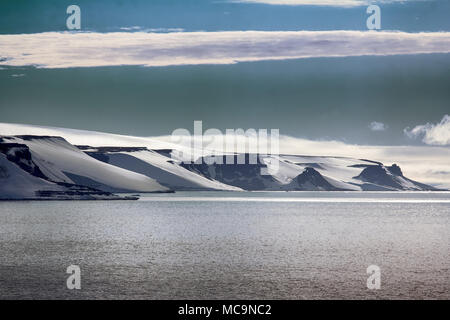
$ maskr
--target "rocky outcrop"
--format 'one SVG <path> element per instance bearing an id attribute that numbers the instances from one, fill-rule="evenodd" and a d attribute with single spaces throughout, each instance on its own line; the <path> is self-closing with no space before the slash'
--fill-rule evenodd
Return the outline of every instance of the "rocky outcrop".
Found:
<path id="1" fill-rule="evenodd" d="M 306 167 L 304 171 L 299 175 L 287 186 L 287 190 L 304 191 L 347 191 L 348 189 L 339 188 L 333 185 L 326 179 L 315 169 L 311 167 Z"/>
<path id="2" fill-rule="evenodd" d="M 267 168 L 266 164 L 262 163 L 257 157 L 256 162 L 250 159 L 251 155 L 246 154 L 241 156 L 236 155 L 232 156 L 232 160 L 226 158 L 226 156 L 220 156 L 220 160 L 216 159 L 216 163 L 208 164 L 212 162 L 211 159 L 206 157 L 201 159 L 200 163 L 182 163 L 181 165 L 185 168 L 209 179 L 219 181 L 225 184 L 241 188 L 242 189 L 251 191 L 262 190 L 280 190 L 280 183 L 270 175 L 262 175 L 260 170 Z"/>
<path id="3" fill-rule="evenodd" d="M 425 185 L 404 177 L 402 171 L 398 165 L 395 164 L 391 166 L 376 165 L 372 166 L 368 166 L 354 179 L 360 180 L 367 183 L 384 188 L 387 190 L 413 190 L 432 191 L 437 189 L 431 186 Z M 373 189 L 374 186 L 367 185 L 367 188 Z"/>

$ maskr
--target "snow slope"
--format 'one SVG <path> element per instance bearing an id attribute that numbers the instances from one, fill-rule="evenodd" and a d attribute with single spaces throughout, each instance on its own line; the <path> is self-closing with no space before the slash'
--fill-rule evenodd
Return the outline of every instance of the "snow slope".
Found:
<path id="1" fill-rule="evenodd" d="M 161 184 L 173 190 L 219 190 L 240 191 L 242 189 L 222 183 L 212 179 L 208 179 L 203 176 L 190 171 L 180 165 L 180 162 L 160 152 L 146 149 L 145 150 L 139 149 L 135 151 L 128 151 L 127 148 L 114 148 L 114 151 L 108 151 L 108 148 L 93 149 L 86 152 L 89 155 L 112 165 L 142 174 L 155 179 Z"/>
<path id="2" fill-rule="evenodd" d="M 62 138 L 58 137 L 17 136 L 15 137 L 2 137 L 6 143 L 16 143 L 26 145 L 30 150 L 34 162 L 49 181 L 68 183 L 82 185 L 109 192 L 161 192 L 168 191 L 168 189 L 149 177 L 114 166 L 99 161 L 89 156 Z"/>
<path id="3" fill-rule="evenodd" d="M 121 197 L 111 194 L 81 186 L 65 184 L 58 184 L 35 176 L 24 170 L 20 166 L 9 160 L 5 154 L 0 153 L 0 200 L 121 200 L 126 198 Z"/>
<path id="4" fill-rule="evenodd" d="M 19 166 L 8 160 L 4 154 L 0 153 L 0 199 L 16 199 L 35 198 L 37 190 L 56 191 L 62 191 L 64 187 L 62 187 L 50 182 L 34 176 L 23 170 Z"/>

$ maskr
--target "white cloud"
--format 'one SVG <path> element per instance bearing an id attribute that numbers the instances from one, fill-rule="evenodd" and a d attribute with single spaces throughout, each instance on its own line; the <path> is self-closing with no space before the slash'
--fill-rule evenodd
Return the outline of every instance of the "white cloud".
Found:
<path id="1" fill-rule="evenodd" d="M 319 57 L 343 57 L 348 56 L 450 53 L 450 32 L 415 33 L 393 32 L 353 31 L 228 31 L 226 32 L 189 32 L 161 33 L 127 32 L 105 33 L 55 32 L 28 34 L 0 35 L 0 65 L 20 66 L 31 65 L 46 68 L 61 68 L 129 65 L 160 66 L 199 64 L 229 64 L 248 61 L 277 60 Z"/>
<path id="2" fill-rule="evenodd" d="M 366 6 L 372 4 L 376 4 L 393 3 L 398 2 L 403 3 L 409 1 L 421 1 L 421 0 L 232 0 L 229 2 L 248 3 L 256 3 L 274 5 L 293 5 L 297 6 L 302 5 L 327 6 L 342 7 L 347 7 Z M 422 0 L 423 2 L 427 0 Z"/>
<path id="3" fill-rule="evenodd" d="M 450 148 L 435 146 L 381 146 L 353 145 L 338 141 L 317 141 L 291 137 L 282 135 L 279 142 L 279 149 L 281 154 L 311 155 L 320 156 L 334 156 L 351 157 L 379 161 L 389 165 L 393 163 L 400 165 L 405 176 L 423 183 L 438 184 L 444 188 L 450 188 Z M 148 137 L 136 137 L 79 130 L 16 124 L 0 123 L 0 135 L 19 135 L 24 134 L 37 135 L 64 136 L 71 144 L 98 146 L 141 146 L 154 149 L 179 148 L 179 145 L 172 144 L 172 136 Z M 209 150 L 221 150 L 218 146 L 223 145 L 223 141 L 217 139 L 207 145 Z M 217 146 L 213 142 L 218 142 Z"/>
<path id="4" fill-rule="evenodd" d="M 383 131 L 387 130 L 388 126 L 383 123 L 375 121 L 374 121 L 369 124 L 369 129 L 373 131 Z"/>
<path id="5" fill-rule="evenodd" d="M 230 2 L 247 3 L 254 3 L 274 5 L 305 5 L 326 6 L 334 6 L 349 7 L 365 5 L 367 4 L 367 1 L 357 0 L 233 0 Z"/>
<path id="6" fill-rule="evenodd" d="M 121 27 L 120 30 L 129 31 L 137 30 L 141 30 L 142 28 L 139 26 L 134 26 L 130 27 Z"/>
<path id="7" fill-rule="evenodd" d="M 445 146 L 450 145 L 450 115 L 445 115 L 440 122 L 436 124 L 428 123 L 421 125 L 419 125 L 411 129 L 409 127 L 404 129 L 404 133 L 410 138 L 414 139 L 418 137 L 422 137 L 423 142 L 429 145 L 440 145 Z"/>
<path id="8" fill-rule="evenodd" d="M 131 31 L 138 32 L 136 31 L 147 32 L 163 33 L 176 32 L 182 32 L 185 30 L 182 28 L 145 28 L 138 26 L 133 26 L 131 27 L 121 27 L 118 29 L 125 31 Z"/>

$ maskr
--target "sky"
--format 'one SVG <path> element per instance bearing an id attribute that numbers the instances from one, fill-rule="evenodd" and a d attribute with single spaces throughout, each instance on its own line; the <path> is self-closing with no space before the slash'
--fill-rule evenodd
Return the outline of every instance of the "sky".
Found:
<path id="1" fill-rule="evenodd" d="M 359 0 L 194 0 L 112 1 L 6 0 L 0 2 L 0 123 L 16 123 L 82 129 L 138 136 L 166 136 L 179 127 L 192 130 L 194 120 L 202 120 L 205 128 L 256 128 L 279 129 L 284 136 L 311 141 L 333 141 L 353 146 L 410 146 L 448 149 L 450 145 L 450 73 L 450 1 L 442 0 L 371 1 Z M 381 30 L 368 32 L 366 8 L 371 2 L 381 7 Z M 81 9 L 81 31 L 68 31 L 66 7 L 76 3 Z M 450 179 L 450 168 L 440 168 L 439 180 Z"/>

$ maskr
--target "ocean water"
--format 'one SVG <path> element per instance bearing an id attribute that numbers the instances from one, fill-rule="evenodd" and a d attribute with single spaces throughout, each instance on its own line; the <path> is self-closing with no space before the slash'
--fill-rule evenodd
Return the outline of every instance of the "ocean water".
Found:
<path id="1" fill-rule="evenodd" d="M 450 299 L 450 193 L 292 192 L 179 192 L 174 194 L 143 195 L 139 201 L 0 202 L 0 299 L 313 299 Z M 68 265 L 78 265 L 81 269 L 81 290 L 68 290 L 66 284 Z M 381 286 L 379 290 L 368 290 L 366 268 L 375 264 L 381 269 Z"/>

